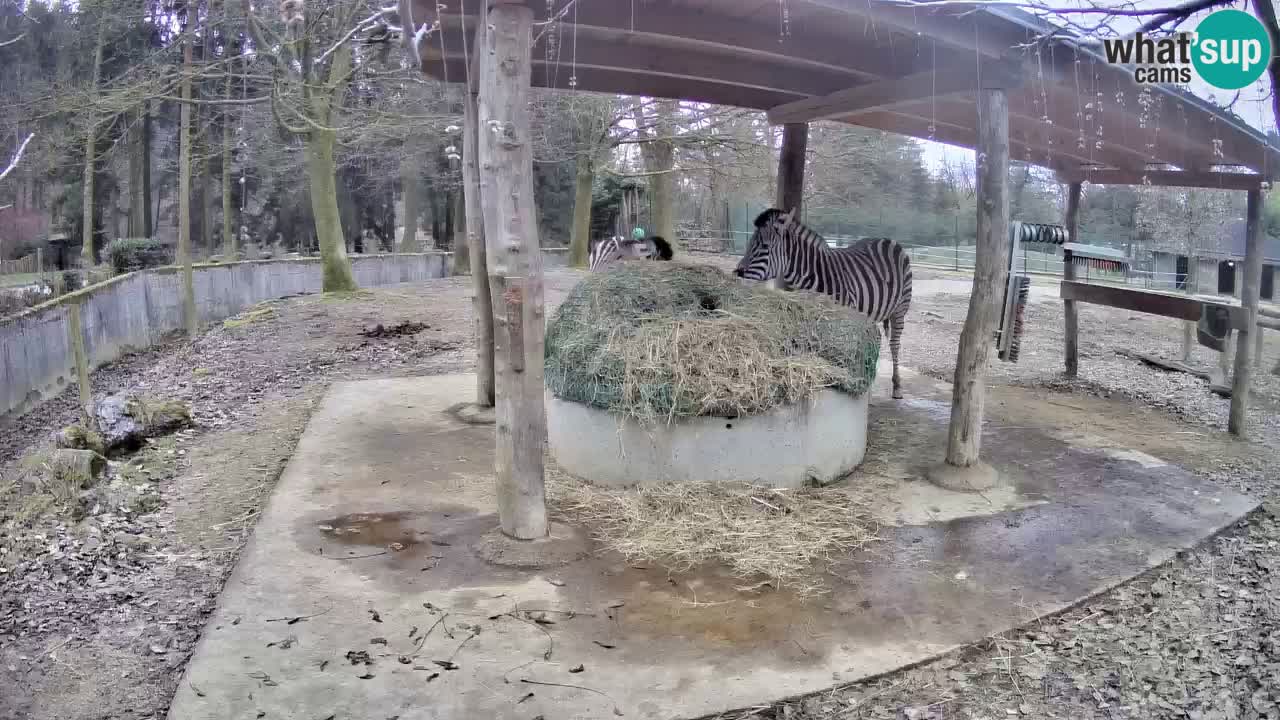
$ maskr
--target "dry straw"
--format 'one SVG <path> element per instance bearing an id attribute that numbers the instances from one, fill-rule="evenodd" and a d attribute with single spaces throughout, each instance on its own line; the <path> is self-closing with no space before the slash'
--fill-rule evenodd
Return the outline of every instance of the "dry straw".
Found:
<path id="1" fill-rule="evenodd" d="M 628 562 L 642 561 L 658 564 L 673 572 L 684 572 L 709 563 L 725 566 L 749 588 L 766 581 L 778 589 L 809 597 L 827 591 L 826 570 L 830 562 L 876 541 L 875 525 L 865 503 L 849 488 L 771 489 L 745 483 L 670 483 L 625 489 L 596 487 L 554 470 L 548 473 L 550 501 L 555 512 L 568 522 L 588 527 L 603 551 L 619 552 Z"/>
<path id="2" fill-rule="evenodd" d="M 571 292 L 549 323 L 546 338 L 546 385 L 556 397 L 598 407 L 650 423 L 691 416 L 735 416 L 760 413 L 808 398 L 816 390 L 832 387 L 857 395 L 865 392 L 874 379 L 881 335 L 873 323 L 824 297 L 809 293 L 784 293 L 742 283 L 714 267 L 634 261 L 583 279 Z"/>

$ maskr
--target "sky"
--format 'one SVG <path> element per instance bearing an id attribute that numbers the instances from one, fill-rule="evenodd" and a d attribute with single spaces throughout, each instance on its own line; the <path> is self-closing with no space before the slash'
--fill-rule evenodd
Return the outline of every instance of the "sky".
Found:
<path id="1" fill-rule="evenodd" d="M 1260 81 L 1242 90 L 1240 97 L 1230 109 L 1248 123 L 1264 132 L 1277 128 L 1271 108 L 1269 79 L 1264 75 Z M 1116 0 L 1037 0 L 1041 4 L 1047 4 L 1053 7 L 1111 7 L 1164 8 L 1179 4 L 1173 0 L 1131 0 L 1127 2 Z M 945 162 L 954 164 L 962 160 L 968 164 L 972 164 L 972 151 L 927 141 L 920 141 L 923 147 L 925 163 L 936 172 Z M 1214 88 L 1203 82 L 1195 75 L 1189 89 L 1198 96 L 1215 101 L 1220 105 L 1229 101 L 1235 93 Z M 1147 18 L 1115 17 L 1109 24 L 1116 34 L 1128 34 L 1137 29 Z M 1208 13 L 1201 13 L 1182 23 L 1177 29 L 1184 30 L 1193 30 Z M 1083 24 L 1096 16 L 1074 15 L 1072 19 Z M 1243 2 L 1234 2 L 1232 8 L 1253 11 L 1251 5 L 1247 9 Z"/>

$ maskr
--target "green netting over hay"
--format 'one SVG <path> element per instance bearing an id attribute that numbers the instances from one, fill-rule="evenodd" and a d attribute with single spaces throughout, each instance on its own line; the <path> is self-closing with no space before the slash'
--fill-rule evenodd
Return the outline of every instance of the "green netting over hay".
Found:
<path id="1" fill-rule="evenodd" d="M 575 286 L 548 324 L 545 348 L 545 382 L 555 396 L 651 422 L 698 415 L 733 416 L 759 413 L 807 398 L 815 390 L 831 387 L 856 395 L 866 392 L 875 376 L 880 340 L 878 328 L 866 318 L 813 293 L 786 293 L 746 284 L 713 267 L 664 262 L 628 262 L 602 273 L 592 274 Z"/>

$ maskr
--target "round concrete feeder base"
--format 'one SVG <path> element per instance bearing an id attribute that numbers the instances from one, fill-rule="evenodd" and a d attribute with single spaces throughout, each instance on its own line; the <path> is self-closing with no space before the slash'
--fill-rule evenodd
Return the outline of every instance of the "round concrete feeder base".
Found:
<path id="1" fill-rule="evenodd" d="M 860 464 L 865 454 L 868 417 L 868 394 L 855 397 L 833 390 L 821 390 L 805 403 L 779 408 L 771 412 L 736 418 L 703 417 L 683 418 L 651 427 L 585 404 L 561 400 L 546 392 L 548 439 L 554 459 L 565 471 L 599 485 L 624 486 L 676 481 L 745 481 L 778 488 L 795 488 L 813 484 L 827 484 L 843 478 Z"/>

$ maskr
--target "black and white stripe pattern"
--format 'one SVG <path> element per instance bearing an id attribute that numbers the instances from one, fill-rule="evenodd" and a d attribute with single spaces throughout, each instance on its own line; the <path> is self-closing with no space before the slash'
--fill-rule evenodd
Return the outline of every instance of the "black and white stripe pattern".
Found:
<path id="1" fill-rule="evenodd" d="M 744 255 L 734 272 L 740 277 L 757 281 L 777 281 L 786 288 L 808 290 L 823 293 L 867 316 L 874 322 L 882 323 L 889 340 L 893 366 L 893 398 L 902 398 L 899 370 L 900 341 L 912 295 L 912 273 L 909 256 L 898 242 L 887 238 L 864 238 L 846 248 L 831 248 L 821 235 L 796 220 L 793 213 L 770 208 L 759 215 L 755 222 L 756 229 Z"/>
<path id="2" fill-rule="evenodd" d="M 634 240 L 615 236 L 597 243 L 589 252 L 589 269 L 593 272 L 598 272 L 621 260 L 628 259 L 642 259 L 671 260 L 673 256 L 672 247 L 663 237 L 655 236 L 641 240 Z"/>

